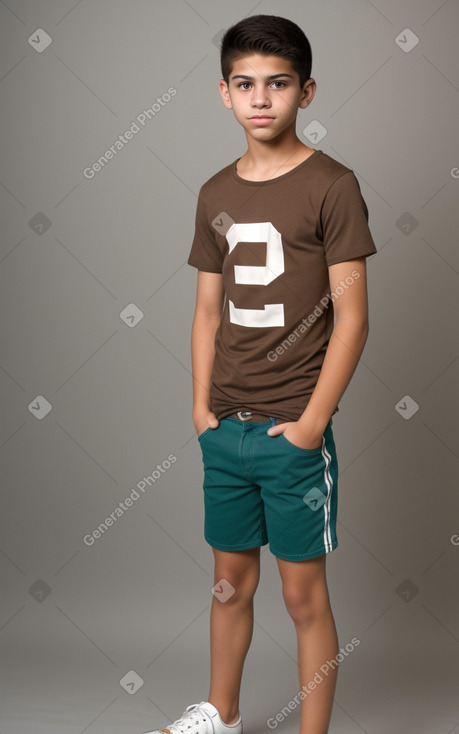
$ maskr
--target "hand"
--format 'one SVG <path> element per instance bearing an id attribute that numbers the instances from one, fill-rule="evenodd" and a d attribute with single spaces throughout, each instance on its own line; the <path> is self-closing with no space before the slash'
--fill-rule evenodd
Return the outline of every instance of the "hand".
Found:
<path id="1" fill-rule="evenodd" d="M 322 443 L 322 435 L 312 431 L 308 431 L 296 421 L 297 422 L 287 422 L 270 427 L 267 433 L 271 436 L 276 436 L 283 433 L 286 439 L 296 446 L 300 448 L 312 450 L 320 447 Z"/>
<path id="2" fill-rule="evenodd" d="M 198 437 L 209 427 L 213 429 L 217 428 L 219 425 L 219 421 L 213 412 L 206 408 L 204 409 L 199 409 L 193 410 L 193 421 Z"/>

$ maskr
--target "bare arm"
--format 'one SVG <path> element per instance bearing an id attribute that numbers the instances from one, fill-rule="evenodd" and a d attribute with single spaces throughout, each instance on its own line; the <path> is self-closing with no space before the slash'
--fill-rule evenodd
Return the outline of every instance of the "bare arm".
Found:
<path id="1" fill-rule="evenodd" d="M 275 435 L 285 432 L 285 436 L 295 444 L 304 448 L 312 449 L 320 445 L 323 432 L 346 389 L 356 368 L 364 347 L 368 334 L 368 308 L 365 258 L 343 262 L 329 267 L 330 291 L 334 292 L 347 277 L 352 276 L 353 282 L 337 299 L 334 304 L 335 323 L 318 380 L 307 406 L 297 422 L 285 423 L 269 429 L 269 435 Z"/>
<path id="2" fill-rule="evenodd" d="M 223 280 L 221 274 L 198 271 L 196 302 L 191 334 L 191 345 L 193 384 L 193 421 L 198 435 L 208 427 L 216 428 L 219 423 L 215 415 L 211 410 L 209 398 L 212 372 L 215 354 L 214 343 L 216 331 L 220 322 L 224 297 Z"/>

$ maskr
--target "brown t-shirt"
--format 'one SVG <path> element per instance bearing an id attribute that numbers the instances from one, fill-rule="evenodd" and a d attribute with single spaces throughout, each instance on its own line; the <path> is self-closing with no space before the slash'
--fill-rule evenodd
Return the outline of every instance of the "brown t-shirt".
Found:
<path id="1" fill-rule="evenodd" d="M 222 273 L 226 298 L 215 340 L 215 353 L 209 405 L 219 419 L 241 410 L 246 410 L 291 421 L 297 420 L 303 412 L 316 384 L 333 327 L 333 303 L 360 276 L 356 271 L 331 294 L 328 273 L 328 265 L 373 254 L 376 250 L 368 225 L 368 212 L 354 172 L 317 149 L 310 157 L 290 171 L 270 180 L 259 182 L 245 180 L 237 174 L 237 160 L 213 176 L 201 187 L 196 214 L 196 228 L 188 263 L 202 271 Z"/>

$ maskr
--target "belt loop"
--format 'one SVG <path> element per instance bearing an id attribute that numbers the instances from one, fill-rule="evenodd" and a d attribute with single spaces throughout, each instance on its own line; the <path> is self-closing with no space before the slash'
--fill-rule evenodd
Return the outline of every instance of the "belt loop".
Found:
<path id="1" fill-rule="evenodd" d="M 269 418 L 271 425 L 271 426 L 275 426 L 276 424 L 276 419 L 272 417 L 269 417 Z"/>

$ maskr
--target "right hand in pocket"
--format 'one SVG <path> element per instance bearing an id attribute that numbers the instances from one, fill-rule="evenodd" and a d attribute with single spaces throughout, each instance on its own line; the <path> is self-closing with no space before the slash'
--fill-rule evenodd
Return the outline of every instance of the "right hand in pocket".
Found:
<path id="1" fill-rule="evenodd" d="M 219 425 L 219 421 L 213 412 L 208 409 L 202 410 L 193 410 L 193 422 L 198 436 L 200 436 L 203 432 L 209 428 L 216 429 Z"/>

